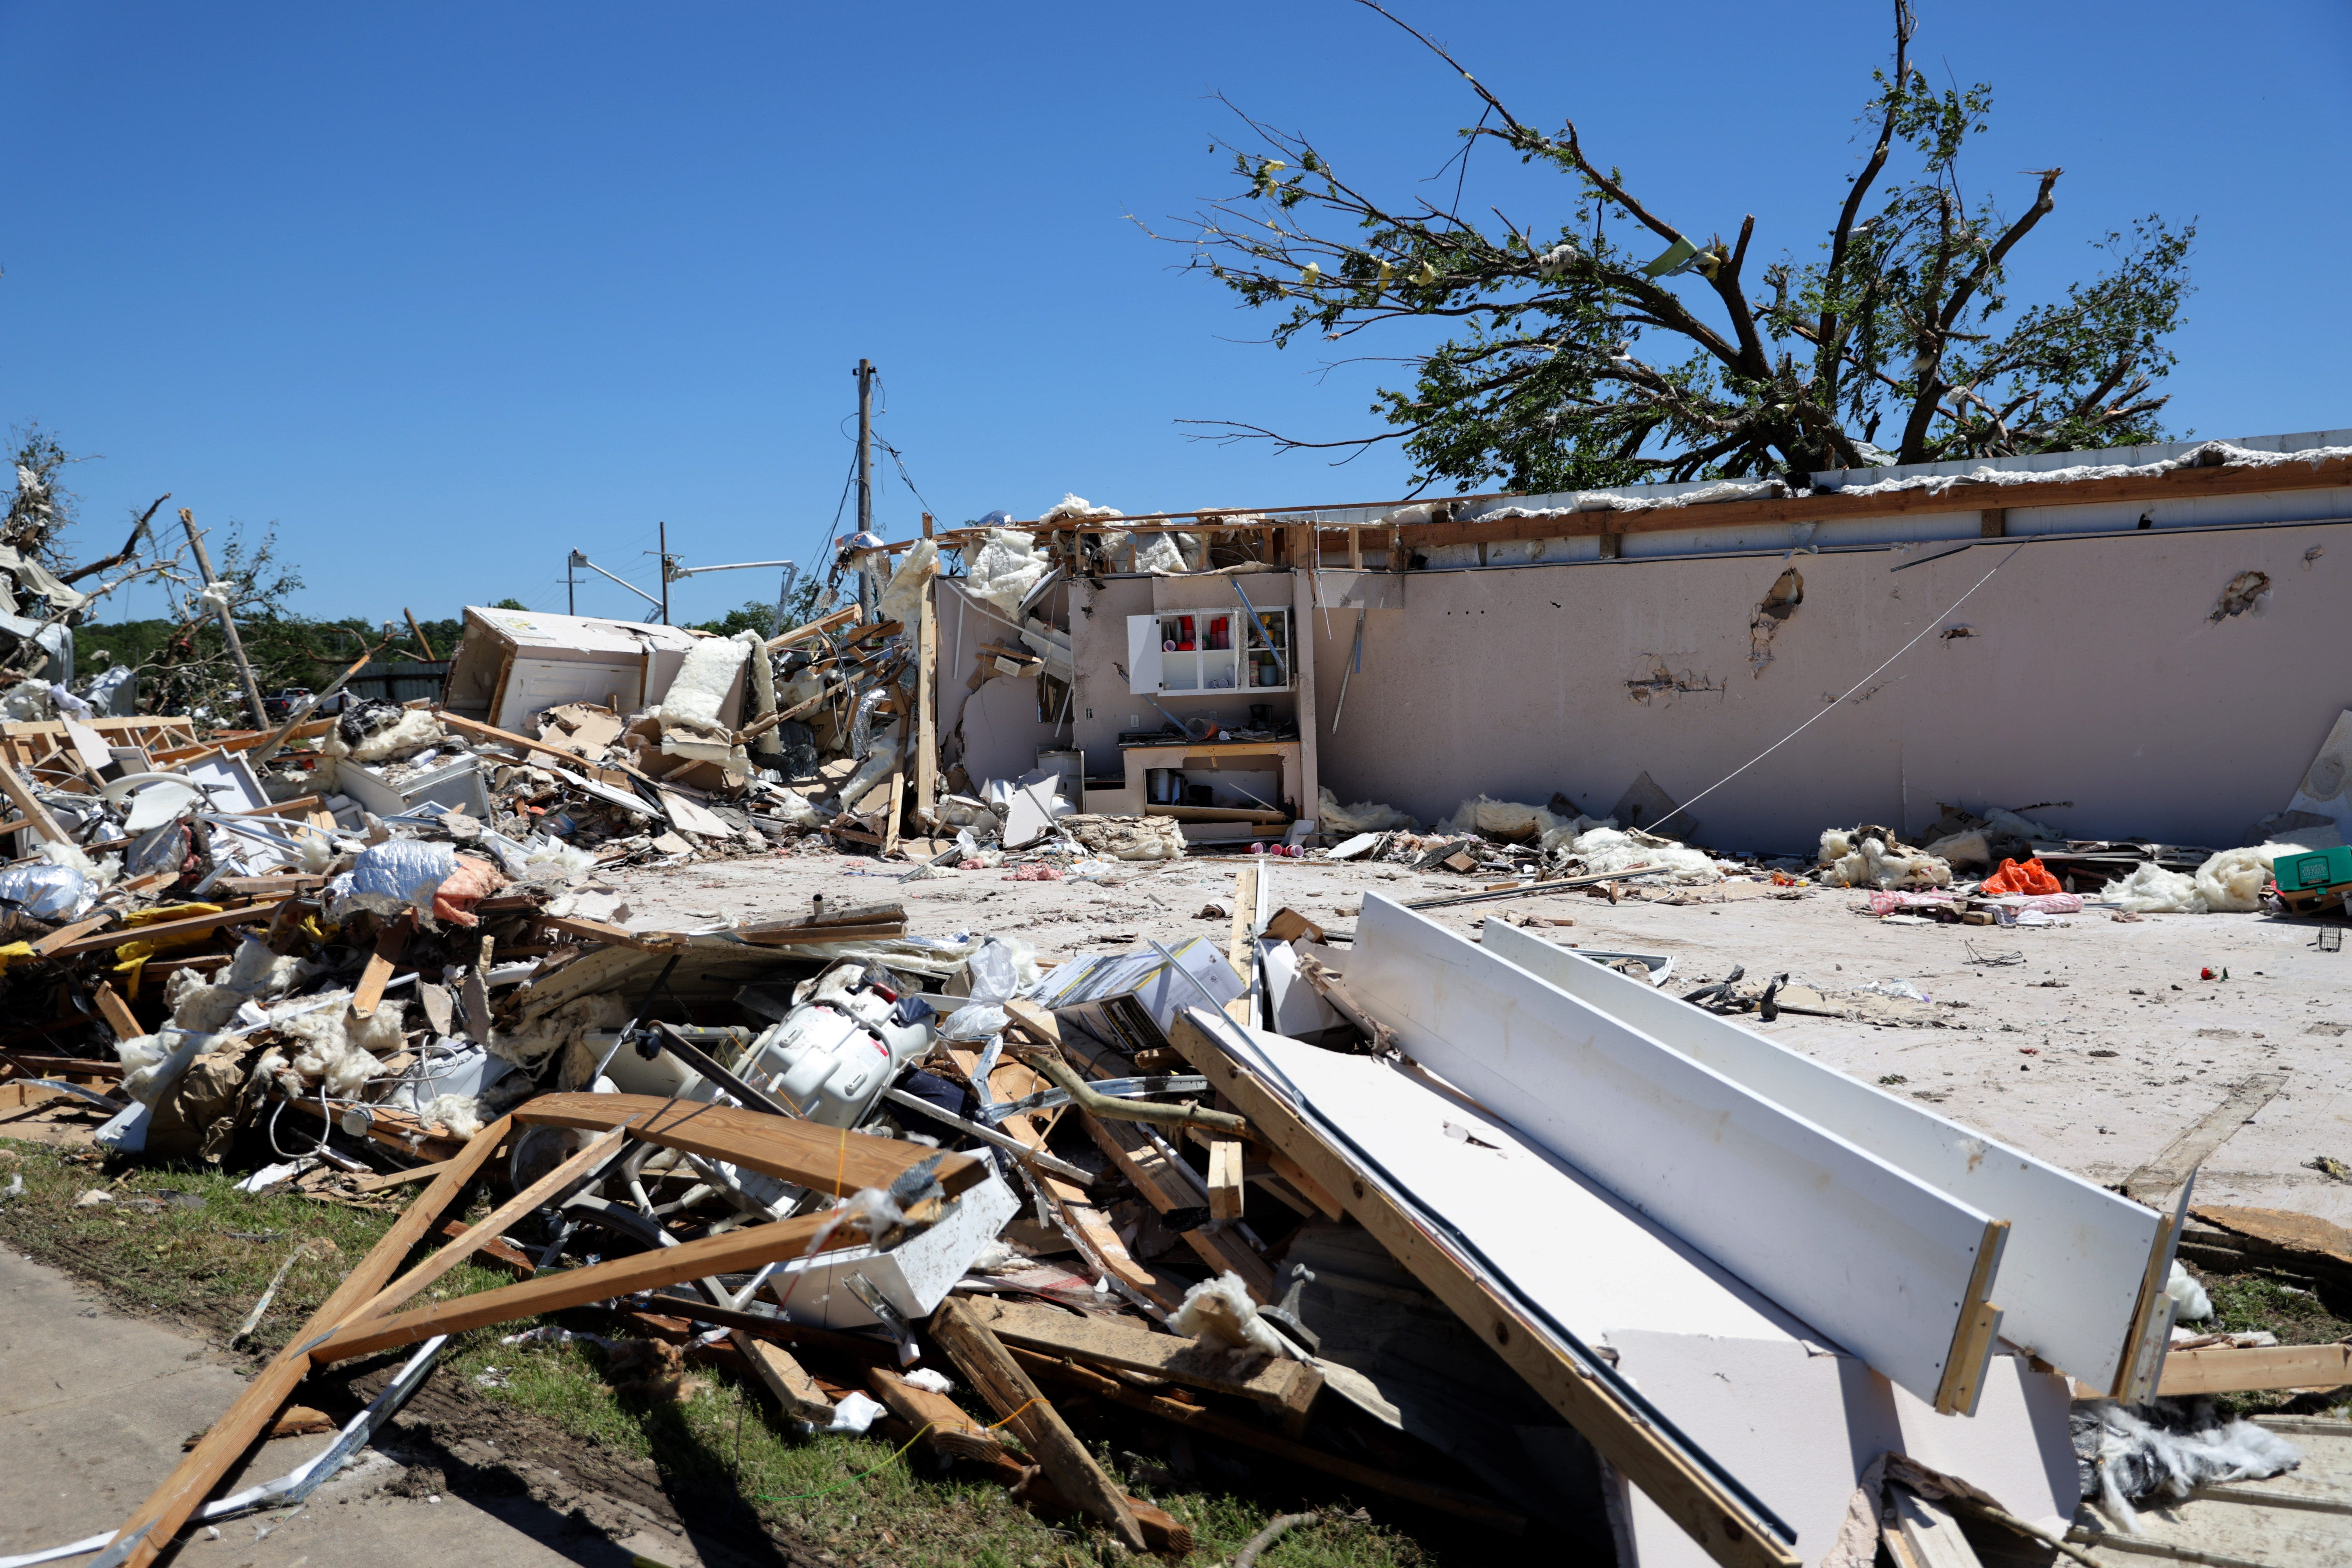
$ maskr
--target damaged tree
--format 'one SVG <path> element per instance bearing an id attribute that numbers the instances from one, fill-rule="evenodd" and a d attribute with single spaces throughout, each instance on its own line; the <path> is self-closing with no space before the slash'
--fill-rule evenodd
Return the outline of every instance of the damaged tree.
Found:
<path id="1" fill-rule="evenodd" d="M 1268 151 L 1234 153 L 1245 190 L 1216 204 L 1192 226 L 1192 260 L 1255 306 L 1287 310 L 1270 336 L 1281 347 L 1304 330 L 1334 342 L 1399 318 L 1464 322 L 1466 333 L 1412 359 L 1419 377 L 1412 392 L 1383 388 L 1373 406 L 1393 428 L 1381 435 L 1318 442 L 1223 421 L 1226 436 L 1357 454 L 1381 442 L 1402 441 L 1418 480 L 1538 492 L 1648 481 L 1784 475 L 1801 487 L 1811 471 L 2147 443 L 2162 437 L 2156 385 L 2175 361 L 2162 342 L 2179 324 L 2194 225 L 2173 230 L 2155 215 L 2095 243 L 2114 265 L 2056 300 L 2006 317 L 2008 256 L 2052 208 L 2061 169 L 2043 170 L 2026 210 L 2007 219 L 1990 200 L 1968 204 L 1957 173 L 1960 149 L 1988 123 L 1990 85 L 1934 90 L 1908 53 L 1916 21 L 1906 0 L 1895 5 L 1895 57 L 1869 108 L 1878 132 L 1815 263 L 1773 260 L 1748 281 L 1753 215 L 1731 240 L 1676 226 L 1583 149 L 1572 121 L 1549 136 L 1526 124 L 1436 43 L 1367 0 L 1461 73 L 1485 106 L 1457 155 L 1465 161 L 1483 137 L 1569 175 L 1579 188 L 1573 213 L 1550 239 L 1497 212 L 1499 237 L 1453 208 L 1421 200 L 1397 210 L 1344 181 L 1309 139 L 1241 116 Z M 1917 160 L 1911 176 L 1880 186 L 1898 142 Z"/>

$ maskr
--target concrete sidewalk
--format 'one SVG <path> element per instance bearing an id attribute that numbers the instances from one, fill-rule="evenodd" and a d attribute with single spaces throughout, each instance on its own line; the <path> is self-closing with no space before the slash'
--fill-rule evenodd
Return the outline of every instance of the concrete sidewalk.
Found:
<path id="1" fill-rule="evenodd" d="M 179 1462 L 183 1440 L 219 1417 L 246 1383 L 230 1357 L 180 1331 L 109 1311 L 93 1289 L 12 1251 L 0 1254 L 0 1558 L 58 1546 L 118 1525 Z M 193 1568 L 302 1568 L 306 1565 L 363 1564 L 375 1568 L 627 1568 L 635 1563 L 718 1568 L 741 1561 L 730 1552 L 698 1556 L 689 1542 L 652 1524 L 618 1538 L 530 1495 L 488 1499 L 408 1496 L 385 1488 L 405 1476 L 397 1433 L 386 1430 L 383 1447 L 365 1451 L 288 1519 L 260 1513 L 194 1530 L 173 1562 Z M 333 1441 L 325 1435 L 265 1442 L 224 1493 L 285 1473 Z"/>

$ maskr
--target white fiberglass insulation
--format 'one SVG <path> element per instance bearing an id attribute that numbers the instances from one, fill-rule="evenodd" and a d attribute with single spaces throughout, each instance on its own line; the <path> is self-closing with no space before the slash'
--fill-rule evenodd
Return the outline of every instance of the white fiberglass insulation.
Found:
<path id="1" fill-rule="evenodd" d="M 351 1016 L 348 991 L 324 994 L 331 1005 L 282 1020 L 276 1026 L 278 1033 L 301 1043 L 290 1063 L 296 1072 L 322 1083 L 331 1097 L 352 1098 L 377 1071 L 376 1057 L 391 1054 L 404 1043 L 399 1007 L 379 1007 L 365 1020 Z"/>
<path id="2" fill-rule="evenodd" d="M 1010 619 L 1048 568 L 1046 558 L 1034 548 L 1034 535 L 1013 530 L 990 529 L 980 549 L 970 559 L 966 589 Z"/>
<path id="3" fill-rule="evenodd" d="M 1706 852 L 1671 842 L 1623 832 L 1608 826 L 1595 826 L 1576 834 L 1569 852 L 1582 862 L 1585 873 L 1623 872 L 1640 867 L 1664 867 L 1670 880 L 1685 883 L 1709 883 L 1722 879 L 1722 872 Z"/>
<path id="4" fill-rule="evenodd" d="M 1325 835 L 1348 835 L 1394 830 L 1418 831 L 1418 820 L 1384 803 L 1360 802 L 1344 806 L 1327 786 L 1318 786 L 1318 827 Z"/>
<path id="5" fill-rule="evenodd" d="M 897 565 L 877 602 L 877 612 L 883 620 L 898 621 L 909 627 L 919 625 L 923 588 L 938 573 L 938 551 L 932 540 L 919 540 Z"/>
<path id="6" fill-rule="evenodd" d="M 1856 840 L 1847 831 L 1832 829 L 1822 833 L 1819 861 L 1825 869 L 1822 880 L 1828 885 L 1885 889 L 1947 887 L 1952 880 L 1949 862 L 1931 854 L 1889 847 L 1874 835 Z"/>
<path id="7" fill-rule="evenodd" d="M 665 730 L 677 727 L 706 735 L 731 734 L 732 725 L 722 717 L 721 709 L 750 651 L 749 644 L 733 638 L 710 637 L 699 640 L 688 653 L 656 714 Z"/>

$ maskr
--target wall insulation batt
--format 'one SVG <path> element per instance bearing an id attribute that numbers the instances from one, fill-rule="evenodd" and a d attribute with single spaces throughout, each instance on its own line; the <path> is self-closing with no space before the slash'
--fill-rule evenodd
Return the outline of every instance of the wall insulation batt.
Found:
<path id="1" fill-rule="evenodd" d="M 1549 1150 L 1905 1389 L 1937 1405 L 1979 1385 L 1991 1335 L 1979 1331 L 1980 1310 L 2003 1230 L 1990 1215 L 1391 900 L 1368 893 L 1346 976 L 1365 1008 L 1395 1029 L 1403 1053 L 1539 1140 Z"/>

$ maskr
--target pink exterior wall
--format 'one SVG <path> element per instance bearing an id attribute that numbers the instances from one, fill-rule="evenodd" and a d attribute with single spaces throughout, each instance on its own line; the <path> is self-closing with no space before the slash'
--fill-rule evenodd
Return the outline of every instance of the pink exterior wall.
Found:
<path id="1" fill-rule="evenodd" d="M 1345 801 L 1382 800 L 1432 821 L 1475 793 L 1542 804 L 1556 789 L 1602 814 L 1642 770 L 1685 801 L 1782 738 L 1925 627 L 1930 635 L 1832 712 L 1697 805 L 1698 839 L 1718 848 L 1810 853 L 1824 827 L 1873 821 L 1916 832 L 1936 819 L 1938 801 L 1974 806 L 2073 800 L 2035 814 L 2074 835 L 2233 846 L 2256 818 L 2284 807 L 2313 753 L 2352 698 L 2352 535 L 2338 522 L 2202 531 L 2174 528 L 2118 537 L 1989 542 L 1935 561 L 1954 541 L 1830 553 L 1614 561 L 1406 573 L 1403 607 L 1367 614 L 1362 660 L 1336 731 L 1331 726 L 1356 622 L 1354 610 L 1317 612 L 1322 780 Z M 1803 576 L 1803 603 L 1759 646 L 1756 607 L 1786 564 Z M 2246 614 L 2210 619 L 2231 579 L 2249 570 L 2269 574 L 2272 591 Z M 2336 494 L 2295 495 L 2284 515 L 2310 516 Z M 1947 609 L 1992 566 L 2007 563 L 1956 610 Z"/>

